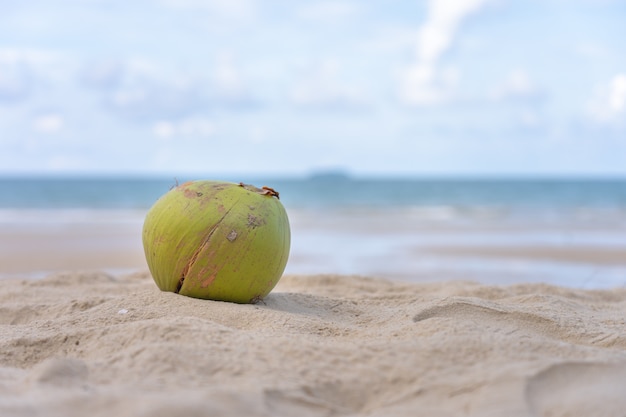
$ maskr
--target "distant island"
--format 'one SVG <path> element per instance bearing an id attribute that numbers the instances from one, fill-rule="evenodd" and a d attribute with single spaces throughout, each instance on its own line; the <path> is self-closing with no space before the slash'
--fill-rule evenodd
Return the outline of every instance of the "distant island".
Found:
<path id="1" fill-rule="evenodd" d="M 334 169 L 332 170 L 327 170 L 312 172 L 308 177 L 309 180 L 322 181 L 345 181 L 351 178 L 348 172 L 344 170 L 338 169 Z"/>

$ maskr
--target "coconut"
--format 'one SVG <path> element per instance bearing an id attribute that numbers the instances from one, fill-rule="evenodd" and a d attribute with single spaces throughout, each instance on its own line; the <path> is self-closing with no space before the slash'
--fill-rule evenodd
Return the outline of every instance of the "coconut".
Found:
<path id="1" fill-rule="evenodd" d="M 149 210 L 144 221 L 142 237 L 147 264 L 158 287 L 162 290 L 197 298 L 245 303 L 254 303 L 264 298 L 274 287 L 281 277 L 287 262 L 290 248 L 290 228 L 287 214 L 279 199 L 279 193 L 268 187 L 258 188 L 250 185 L 202 180 L 187 182 L 175 187 L 160 198 Z"/>

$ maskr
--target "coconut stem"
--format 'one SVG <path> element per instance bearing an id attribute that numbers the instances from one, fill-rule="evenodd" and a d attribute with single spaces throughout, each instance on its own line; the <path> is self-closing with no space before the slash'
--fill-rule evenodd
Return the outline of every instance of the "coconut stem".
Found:
<path id="1" fill-rule="evenodd" d="M 267 186 L 264 186 L 260 189 L 252 185 L 245 184 L 241 182 L 240 181 L 239 186 L 245 188 L 245 189 L 250 191 L 255 192 L 261 195 L 266 195 L 271 197 L 275 197 L 280 200 L 279 193 L 280 192 L 278 192 L 272 188 Z"/>

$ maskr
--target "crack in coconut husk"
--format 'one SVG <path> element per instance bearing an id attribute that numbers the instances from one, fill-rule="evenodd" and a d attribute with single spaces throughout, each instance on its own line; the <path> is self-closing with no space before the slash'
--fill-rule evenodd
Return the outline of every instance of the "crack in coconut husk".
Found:
<path id="1" fill-rule="evenodd" d="M 185 279 L 189 271 L 196 262 L 197 258 L 204 248 L 208 243 L 220 224 L 229 213 L 233 210 L 240 200 L 237 200 L 229 210 L 225 212 L 223 216 L 217 221 L 209 231 L 206 236 L 198 246 L 196 250 L 192 255 L 182 271 L 175 292 L 178 294 L 182 288 Z"/>

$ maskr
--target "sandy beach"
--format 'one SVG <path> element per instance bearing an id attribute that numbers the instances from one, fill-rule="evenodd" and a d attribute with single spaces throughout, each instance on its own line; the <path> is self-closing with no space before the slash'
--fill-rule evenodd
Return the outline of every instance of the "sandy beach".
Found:
<path id="1" fill-rule="evenodd" d="M 626 262 L 621 225 L 567 230 L 570 240 L 564 243 L 557 228 L 534 227 L 547 237 L 523 227 L 513 228 L 474 224 L 467 227 L 447 223 L 385 222 L 380 216 L 340 218 L 292 216 L 295 243 L 290 260 L 292 270 L 321 266 L 337 273 L 287 273 L 264 302 L 246 305 L 200 300 L 159 291 L 148 273 L 140 241 L 141 216 L 100 216 L 81 219 L 71 212 L 65 222 L 34 213 L 20 223 L 9 218 L 0 231 L 0 416 L 45 416 L 417 416 L 625 416 L 626 405 L 626 290 L 623 272 Z M 557 266 L 569 285 L 555 285 L 541 265 Z M 370 276 L 342 273 L 341 266 L 351 270 L 382 271 Z M 590 274 L 589 287 L 571 273 Z M 347 249 L 341 256 L 330 257 L 326 250 Z M 596 242 L 590 237 L 604 236 L 600 244 L 584 246 L 580 242 Z M 465 259 L 479 260 L 481 268 L 473 268 Z M 394 278 L 393 266 L 404 273 Z"/>
<path id="2" fill-rule="evenodd" d="M 441 416 L 623 416 L 626 409 L 626 290 L 575 290 L 541 284 L 524 284 L 496 287 L 461 281 L 425 284 L 410 284 L 353 276 L 285 276 L 274 291 L 260 304 L 246 305 L 199 300 L 159 291 L 147 272 L 120 276 L 90 272 L 55 273 L 41 280 L 3 280 L 0 291 L 0 414 L 4 416 L 210 416 L 254 415 L 263 416 L 323 416 L 338 415 L 405 416 L 418 415 Z"/>

